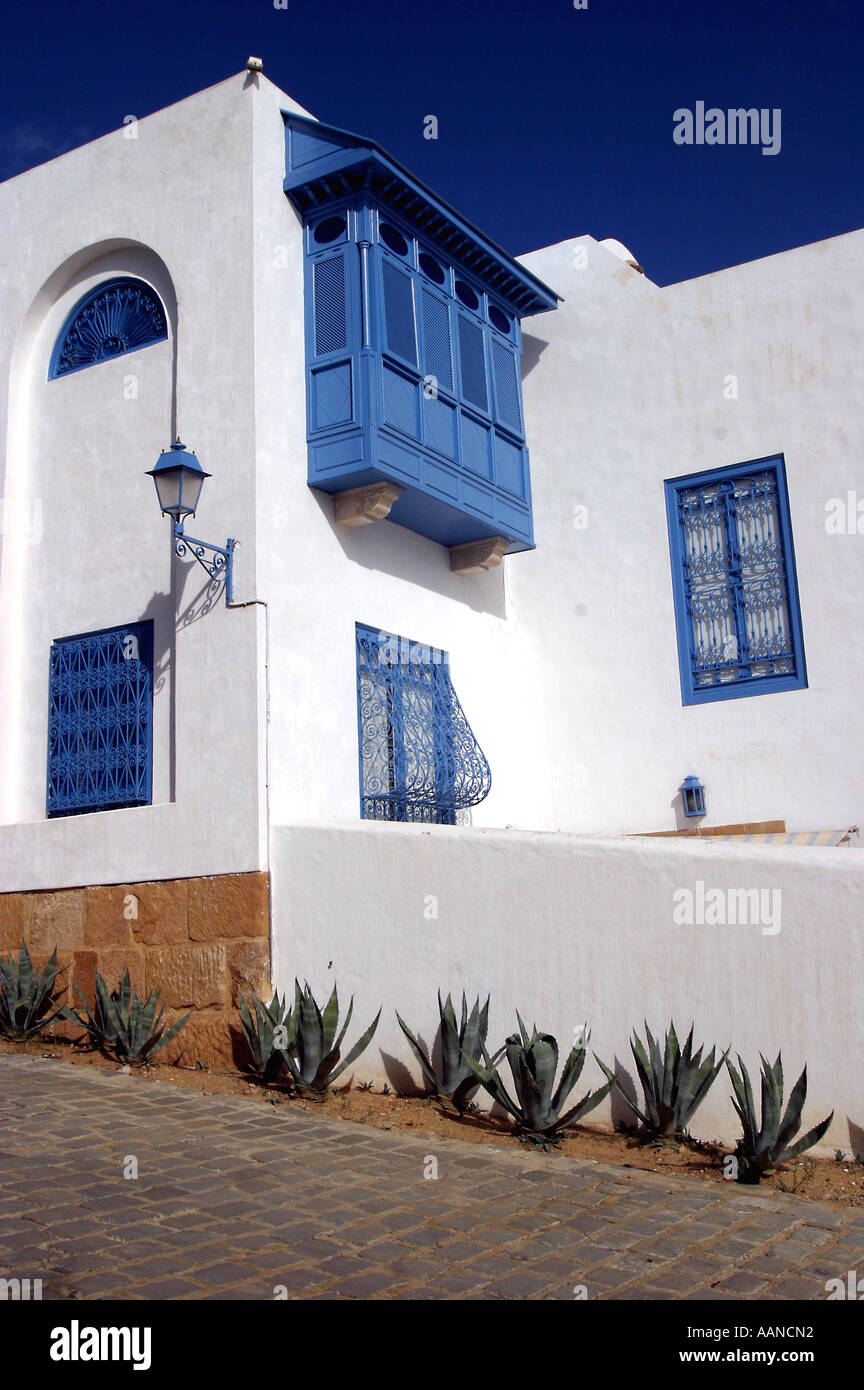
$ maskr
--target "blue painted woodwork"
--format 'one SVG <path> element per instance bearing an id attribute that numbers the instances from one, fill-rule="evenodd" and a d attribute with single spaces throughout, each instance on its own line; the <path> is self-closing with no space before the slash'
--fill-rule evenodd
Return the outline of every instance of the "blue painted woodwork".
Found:
<path id="1" fill-rule="evenodd" d="M 139 349 L 167 338 L 167 318 L 161 301 L 153 289 L 142 281 L 129 277 L 120 277 L 101 283 L 81 298 L 67 316 L 53 349 L 48 375 L 51 379 Z"/>
<path id="2" fill-rule="evenodd" d="M 784 459 L 780 455 L 722 469 L 670 480 L 665 483 L 683 704 L 696 704 L 714 700 L 805 688 L 807 682 Z"/>
<path id="3" fill-rule="evenodd" d="M 51 817 L 147 804 L 151 803 L 152 771 L 153 623 L 149 621 L 57 640 L 52 644 L 50 660 L 47 801 L 47 816 Z"/>
<path id="4" fill-rule="evenodd" d="M 286 112 L 286 192 L 303 215 L 305 223 L 308 483 L 331 494 L 385 480 L 403 487 L 389 519 L 448 546 L 496 536 L 509 537 L 514 551 L 533 547 L 530 477 L 521 399 L 521 318 L 556 307 L 556 295 L 371 142 Z"/>
<path id="5" fill-rule="evenodd" d="M 487 796 L 491 787 L 490 767 L 469 725 L 450 679 L 448 653 L 360 624 L 356 624 L 359 753 L 361 816 L 367 819 L 455 824 L 457 811 L 477 804 Z"/>
<path id="6" fill-rule="evenodd" d="M 694 775 L 687 776 L 679 789 L 685 816 L 689 818 L 706 816 L 705 793 L 705 788 Z"/>

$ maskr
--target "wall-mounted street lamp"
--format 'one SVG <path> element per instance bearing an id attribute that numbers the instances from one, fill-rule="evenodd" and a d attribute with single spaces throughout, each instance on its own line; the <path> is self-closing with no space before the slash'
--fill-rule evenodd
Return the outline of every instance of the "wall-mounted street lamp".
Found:
<path id="1" fill-rule="evenodd" d="M 684 813 L 686 817 L 701 817 L 706 815 L 705 794 L 705 788 L 694 775 L 687 776 L 679 789 L 681 794 Z"/>
<path id="2" fill-rule="evenodd" d="M 147 474 L 153 478 L 161 511 L 173 518 L 173 553 L 184 559 L 188 553 L 197 560 L 211 579 L 218 580 L 224 575 L 226 603 L 231 604 L 233 597 L 233 551 L 235 542 L 229 538 L 224 548 L 187 536 L 184 531 L 184 518 L 195 515 L 205 478 L 212 476 L 202 468 L 196 455 L 188 451 L 178 438 L 168 451 L 163 451 L 154 467 Z"/>

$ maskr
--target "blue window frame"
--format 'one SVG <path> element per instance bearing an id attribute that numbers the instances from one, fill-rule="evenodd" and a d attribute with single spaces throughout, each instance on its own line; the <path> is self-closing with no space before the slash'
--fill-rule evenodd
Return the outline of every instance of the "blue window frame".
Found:
<path id="1" fill-rule="evenodd" d="M 464 714 L 450 679 L 448 653 L 362 624 L 356 624 L 359 759 L 361 815 L 365 819 L 455 824 L 457 811 L 474 806 L 487 796 L 492 785 L 489 765 Z"/>
<path id="2" fill-rule="evenodd" d="M 143 281 L 130 277 L 119 277 L 99 284 L 79 300 L 68 315 L 55 343 L 49 367 L 49 380 L 140 349 L 167 338 L 167 318 L 161 301 L 153 289 Z"/>
<path id="3" fill-rule="evenodd" d="M 152 781 L 153 623 L 149 621 L 56 640 L 50 655 L 47 814 L 51 817 L 150 804 Z"/>
<path id="4" fill-rule="evenodd" d="M 689 704 L 804 688 L 807 681 L 784 458 L 778 455 L 727 468 L 669 480 L 665 484 L 683 704 Z"/>

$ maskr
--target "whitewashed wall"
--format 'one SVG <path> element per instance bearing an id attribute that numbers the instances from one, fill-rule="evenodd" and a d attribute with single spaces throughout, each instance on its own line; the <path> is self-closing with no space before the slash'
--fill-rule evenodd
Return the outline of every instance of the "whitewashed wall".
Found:
<path id="1" fill-rule="evenodd" d="M 257 348 L 261 592 L 272 596 L 272 823 L 350 818 L 358 813 L 354 624 L 357 620 L 448 649 L 456 689 L 494 772 L 491 796 L 472 813 L 475 825 L 610 832 L 671 829 L 681 822 L 677 789 L 686 774 L 697 773 L 708 787 L 709 824 L 783 818 L 791 829 L 834 827 L 864 821 L 862 746 L 852 735 L 863 653 L 859 596 L 864 578 L 864 536 L 826 533 L 826 502 L 856 487 L 864 430 L 861 327 L 853 308 L 864 274 L 864 234 L 859 233 L 669 288 L 658 288 L 587 237 L 522 259 L 566 298 L 558 311 L 526 322 L 525 403 L 532 467 L 537 547 L 485 575 L 454 578 L 444 549 L 386 521 L 348 533 L 333 526 L 331 499 L 306 489 L 300 327 L 273 267 L 273 244 L 285 244 L 296 284 L 301 280 L 300 224 L 270 184 L 259 214 Z M 786 456 L 810 689 L 684 708 L 681 702 L 663 480 L 689 472 L 742 462 L 780 452 Z M 272 120 L 266 131 L 276 159 L 277 132 Z M 734 373 L 738 399 L 722 394 Z"/>
<path id="2" fill-rule="evenodd" d="M 475 825 L 608 833 L 675 827 L 678 783 L 693 771 L 707 784 L 710 822 L 784 817 L 792 829 L 861 822 L 862 751 L 855 737 L 864 538 L 825 534 L 825 502 L 856 487 L 864 426 L 861 335 L 854 309 L 864 267 L 862 232 L 661 290 L 586 237 L 532 254 L 525 262 L 566 298 L 557 312 L 526 322 L 525 398 L 538 547 L 481 576 L 453 577 L 446 550 L 388 522 L 346 533 L 333 524 L 331 499 L 307 488 L 301 223 L 283 193 L 283 108 L 301 109 L 268 81 L 241 75 L 140 122 L 133 141 L 120 130 L 2 186 L 0 385 L 9 394 L 1 495 L 40 503 L 40 543 L 14 531 L 3 537 L 0 564 L 0 890 L 235 870 L 267 865 L 267 824 L 351 821 L 359 815 L 354 621 L 369 623 L 449 650 L 454 683 L 493 772 L 492 794 L 473 814 Z M 662 481 L 674 475 L 782 452 L 786 453 L 810 690 L 681 708 Z M 152 615 L 166 661 L 157 700 L 154 807 L 44 823 L 48 648 L 53 637 Z M 139 273 L 159 287 L 173 315 L 169 342 L 54 382 L 44 380 L 53 337 L 75 297 L 107 270 Z M 228 613 L 221 602 L 189 625 L 180 618 L 201 590 L 197 569 L 170 568 L 168 522 L 159 518 L 147 470 L 177 429 L 213 474 L 194 531 L 213 541 L 235 536 L 237 601 L 261 604 Z M 738 400 L 723 398 L 728 375 L 738 376 Z M 137 377 L 138 399 L 122 394 L 129 374 Z M 585 506 L 588 527 L 577 530 L 575 508 Z"/>
<path id="3" fill-rule="evenodd" d="M 38 528 L 10 527 L 3 536 L 0 575 L 0 739 L 3 751 L 0 812 L 0 890 L 255 869 L 266 865 L 265 690 L 264 611 L 205 604 L 208 580 L 199 566 L 171 559 L 169 521 L 160 517 L 148 470 L 178 431 L 213 475 L 189 532 L 218 543 L 237 538 L 235 601 L 252 599 L 256 586 L 254 338 L 251 271 L 254 211 L 253 106 L 260 89 L 243 74 L 12 180 L 0 190 L 4 227 L 0 359 L 6 420 L 0 494 L 38 519 Z M 49 648 L 54 638 L 149 617 L 155 618 L 154 806 L 44 822 Z M 66 313 L 92 284 L 121 273 L 139 275 L 158 290 L 169 311 L 170 340 L 53 381 L 46 380 L 52 346 Z"/>
<path id="4" fill-rule="evenodd" d="M 272 840 L 276 985 L 291 990 L 295 974 L 308 980 L 319 997 L 337 981 L 344 1005 L 356 993 L 349 1046 L 384 1004 L 377 1035 L 354 1069 L 355 1077 L 402 1086 L 420 1074 L 395 1019 L 394 1009 L 431 1045 L 437 1028 L 436 990 L 491 994 L 490 1041 L 496 1045 L 516 1027 L 515 1010 L 571 1046 L 575 1029 L 588 1020 L 592 1047 L 609 1064 L 616 1057 L 632 1077 L 629 1032 L 646 1017 L 653 1032 L 673 1017 L 680 1030 L 695 1020 L 697 1040 L 741 1053 L 754 1075 L 761 1053 L 781 1053 L 790 1088 L 806 1061 L 809 1093 L 804 1119 L 807 1129 L 835 1109 L 836 1117 L 822 1148 L 864 1149 L 864 1012 L 864 929 L 861 922 L 864 860 L 851 850 L 765 848 L 390 825 L 355 824 L 327 828 L 304 825 L 277 829 Z M 675 892 L 701 883 L 708 889 L 781 889 L 765 919 L 751 925 L 675 925 Z M 693 1122 L 696 1136 L 734 1140 L 738 1129 L 724 1072 Z M 590 1057 L 579 1094 L 603 1080 Z M 592 1118 L 608 1125 L 612 1110 L 607 1102 Z"/>
<path id="5" fill-rule="evenodd" d="M 864 820 L 864 746 L 856 734 L 863 658 L 861 593 L 864 588 L 864 536 L 826 533 L 826 502 L 856 489 L 864 502 L 864 325 L 858 308 L 864 289 L 864 231 L 660 289 L 586 236 L 522 258 L 566 298 L 558 311 L 527 324 L 525 398 L 532 453 L 537 553 L 529 562 L 511 561 L 514 619 L 547 660 L 536 728 L 529 730 L 533 763 L 554 767 L 551 788 L 536 778 L 521 786 L 518 824 L 590 830 L 673 829 L 673 794 L 686 773 L 695 772 L 707 786 L 710 823 L 782 818 L 794 829 L 850 825 Z M 781 453 L 785 454 L 809 683 L 808 690 L 681 707 L 663 485 L 664 479 Z M 587 506 L 587 528 L 576 529 L 575 507 Z M 737 378 L 737 400 L 723 396 L 729 376 Z"/>

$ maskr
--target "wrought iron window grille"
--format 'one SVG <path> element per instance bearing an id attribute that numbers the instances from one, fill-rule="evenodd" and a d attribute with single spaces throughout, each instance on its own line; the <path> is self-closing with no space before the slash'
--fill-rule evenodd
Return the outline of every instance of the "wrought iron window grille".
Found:
<path id="1" fill-rule="evenodd" d="M 448 654 L 435 648 L 358 624 L 356 629 L 361 816 L 366 819 L 421 822 L 454 825 L 460 813 L 484 800 L 492 786 L 490 766 L 468 723 L 450 679 Z"/>
<path id="2" fill-rule="evenodd" d="M 79 300 L 67 317 L 55 343 L 49 368 L 49 380 L 140 349 L 167 338 L 167 319 L 164 308 L 156 292 L 142 281 L 129 277 L 121 277 L 99 284 Z"/>
<path id="3" fill-rule="evenodd" d="M 807 683 L 783 456 L 666 482 L 673 583 L 684 704 L 805 687 Z"/>
<path id="4" fill-rule="evenodd" d="M 150 621 L 58 640 L 52 644 L 50 662 L 47 797 L 47 815 L 51 817 L 150 804 L 152 776 L 153 625 Z"/>

